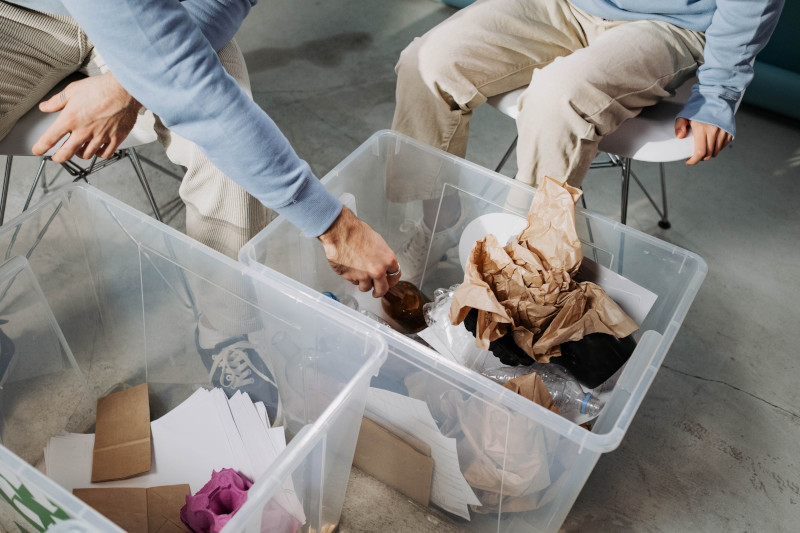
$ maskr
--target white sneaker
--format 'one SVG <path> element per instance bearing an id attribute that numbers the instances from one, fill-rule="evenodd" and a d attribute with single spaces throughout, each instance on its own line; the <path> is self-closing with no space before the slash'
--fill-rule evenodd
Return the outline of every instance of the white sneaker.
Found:
<path id="1" fill-rule="evenodd" d="M 246 333 L 235 337 L 227 337 L 222 333 L 206 326 L 199 320 L 195 332 L 196 348 L 209 374 L 209 380 L 213 386 L 222 388 L 229 398 L 238 390 L 249 395 L 252 400 L 264 402 L 271 420 L 276 421 L 282 417 L 279 390 L 268 360 L 261 356 L 256 346 L 248 341 Z"/>
<path id="2" fill-rule="evenodd" d="M 463 210 L 457 222 L 448 228 L 434 233 L 427 226 L 423 220 L 413 221 L 407 220 L 400 226 L 400 231 L 409 235 L 405 245 L 396 255 L 402 272 L 402 279 L 410 282 L 419 287 L 427 265 L 430 273 L 432 267 L 447 260 L 449 250 L 456 249 L 457 258 L 457 248 L 463 228 L 465 214 Z"/>

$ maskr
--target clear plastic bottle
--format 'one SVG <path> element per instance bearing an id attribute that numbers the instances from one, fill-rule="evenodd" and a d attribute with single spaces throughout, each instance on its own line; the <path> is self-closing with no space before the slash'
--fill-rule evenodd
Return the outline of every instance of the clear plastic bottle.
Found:
<path id="1" fill-rule="evenodd" d="M 359 305 L 357 300 L 352 296 L 345 294 L 337 295 L 329 291 L 326 291 L 322 293 L 335 301 L 339 302 L 348 307 L 355 310 L 359 310 Z"/>
<path id="2" fill-rule="evenodd" d="M 337 295 L 331 292 L 327 291 L 322 293 L 334 300 L 339 302 L 348 307 L 357 311 L 361 314 L 381 324 L 391 327 L 384 319 L 372 312 L 366 309 L 360 309 L 358 302 L 354 297 L 346 294 L 341 295 Z"/>
<path id="3" fill-rule="evenodd" d="M 584 392 L 580 384 L 566 372 L 563 368 L 556 365 L 538 363 L 530 366 L 500 367 L 485 370 L 482 374 L 496 382 L 504 384 L 511 379 L 536 372 L 540 377 L 550 393 L 554 403 L 558 408 L 560 413 L 565 417 L 573 420 L 579 416 L 597 417 L 605 403 L 590 392 Z"/>

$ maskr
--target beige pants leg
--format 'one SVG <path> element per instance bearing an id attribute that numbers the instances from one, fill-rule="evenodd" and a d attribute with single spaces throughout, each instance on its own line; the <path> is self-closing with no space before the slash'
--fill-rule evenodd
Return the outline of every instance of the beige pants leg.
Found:
<path id="1" fill-rule="evenodd" d="M 530 85 L 519 101 L 520 112 L 517 122 L 519 141 L 517 178 L 533 186 L 546 175 L 579 187 L 597 152 L 600 139 L 614 131 L 626 120 L 639 114 L 642 108 L 656 104 L 662 98 L 667 96 L 693 75 L 702 60 L 704 40 L 702 34 L 681 29 L 663 22 L 639 21 L 598 28 L 597 37 L 590 40 L 589 46 L 562 58 L 558 58 L 545 68 L 535 70 Z"/>
<path id="2" fill-rule="evenodd" d="M 457 13 L 408 46 L 398 61 L 397 105 L 392 128 L 398 131 L 461 157 L 466 151 L 470 115 L 486 98 L 532 83 L 522 100 L 518 128 L 520 136 L 518 147 L 519 179 L 532 185 L 544 174 L 579 185 L 596 151 L 600 139 L 647 105 L 652 105 L 692 73 L 702 59 L 703 35 L 662 23 L 607 21 L 581 11 L 564 0 L 481 0 Z M 433 178 L 431 189 L 421 190 L 418 183 L 394 196 L 431 199 L 440 188 Z"/>
<path id="3" fill-rule="evenodd" d="M 92 48 L 85 35 L 70 17 L 42 14 L 0 1 L 0 139 L 4 138 L 22 116 L 32 108 L 63 78 L 78 70 Z"/>

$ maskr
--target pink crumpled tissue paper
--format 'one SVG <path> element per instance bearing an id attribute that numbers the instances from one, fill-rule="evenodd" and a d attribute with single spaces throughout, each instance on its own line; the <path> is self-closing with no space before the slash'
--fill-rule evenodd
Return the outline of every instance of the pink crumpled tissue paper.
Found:
<path id="1" fill-rule="evenodd" d="M 247 490 L 252 486 L 252 482 L 235 470 L 228 468 L 223 468 L 218 472 L 213 470 L 211 479 L 194 495 L 186 495 L 186 503 L 181 509 L 180 516 L 182 521 L 195 533 L 218 533 L 245 502 L 247 498 Z"/>

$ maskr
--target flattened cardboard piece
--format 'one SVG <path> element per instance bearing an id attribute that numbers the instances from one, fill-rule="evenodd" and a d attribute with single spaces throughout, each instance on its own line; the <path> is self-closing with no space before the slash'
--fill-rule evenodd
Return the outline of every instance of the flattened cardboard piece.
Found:
<path id="1" fill-rule="evenodd" d="M 128 478 L 151 470 L 151 439 L 148 388 L 147 383 L 98 399 L 91 482 L 96 482 Z"/>
<path id="2" fill-rule="evenodd" d="M 357 442 L 353 465 L 418 503 L 427 507 L 430 502 L 434 463 L 428 445 L 409 435 L 399 436 L 367 418 L 363 418 Z"/>
<path id="3" fill-rule="evenodd" d="M 189 484 L 181 484 L 146 488 L 96 488 L 74 489 L 73 494 L 129 533 L 184 533 L 192 531 L 180 521 L 180 510 L 185 503 L 185 498 L 190 492 Z"/>
<path id="4" fill-rule="evenodd" d="M 410 433 L 404 431 L 396 427 L 386 420 L 382 418 L 369 414 L 364 417 L 364 419 L 387 431 L 404 442 L 423 455 L 427 456 L 431 456 L 431 446 L 427 443 Z"/>
<path id="5" fill-rule="evenodd" d="M 115 488 L 103 489 L 87 488 L 73 490 L 74 495 L 129 533 L 148 533 L 147 500 L 146 489 L 138 488 Z"/>
<path id="6" fill-rule="evenodd" d="M 532 202 L 527 218 L 528 224 L 516 241 L 503 245 L 491 234 L 475 242 L 466 265 L 464 280 L 454 294 L 449 315 L 452 325 L 460 324 L 472 308 L 478 309 L 476 346 L 487 350 L 490 342 L 510 333 L 518 346 L 537 362 L 549 362 L 550 358 L 561 355 L 560 346 L 563 342 L 581 340 L 585 335 L 596 332 L 611 334 L 618 338 L 626 337 L 638 329 L 638 325 L 598 286 L 589 282 L 578 283 L 574 280 L 583 259 L 582 249 L 575 226 L 574 204 L 580 197 L 580 191 L 550 178 L 545 178 Z"/>
<path id="7" fill-rule="evenodd" d="M 181 521 L 180 511 L 186 502 L 186 496 L 192 493 L 189 484 L 180 484 L 147 488 L 147 509 L 148 533 L 190 532 L 191 530 Z"/>

